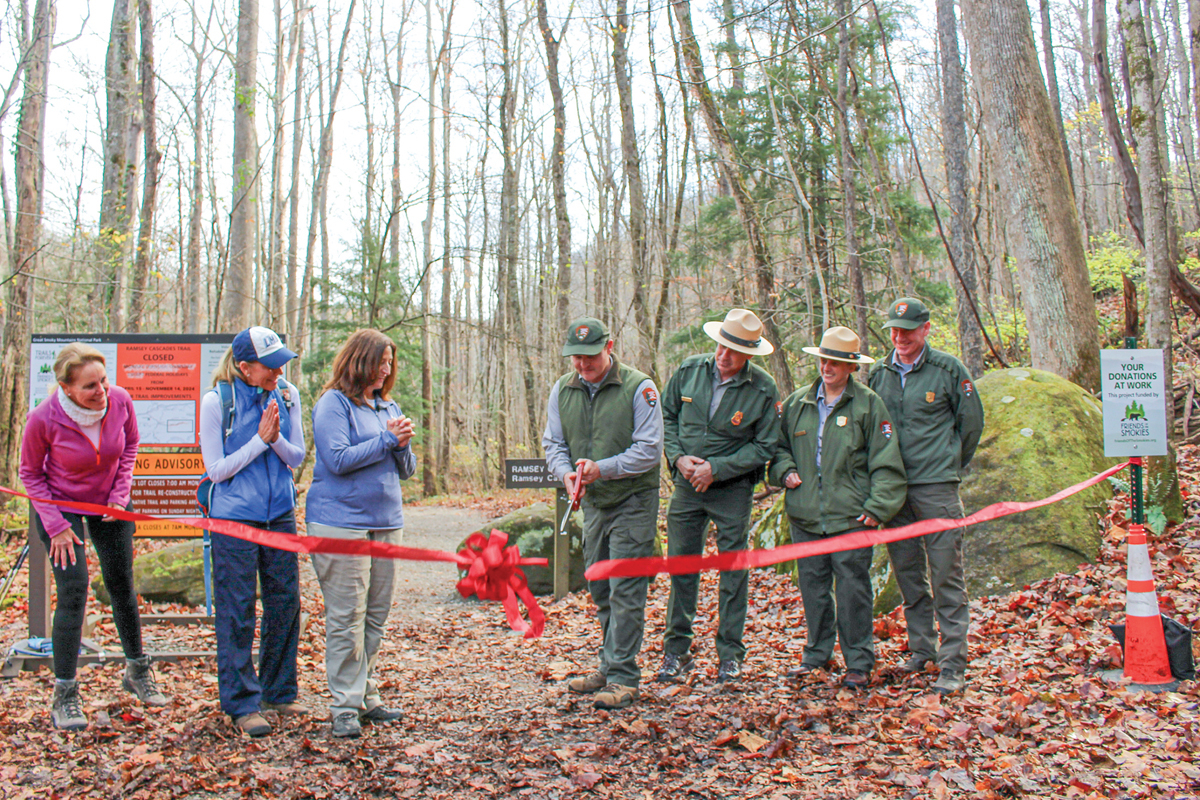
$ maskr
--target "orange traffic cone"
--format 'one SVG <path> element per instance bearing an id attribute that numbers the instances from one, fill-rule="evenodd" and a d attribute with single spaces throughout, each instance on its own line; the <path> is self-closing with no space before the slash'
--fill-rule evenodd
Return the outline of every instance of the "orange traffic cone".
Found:
<path id="1" fill-rule="evenodd" d="M 1132 524 L 1129 531 L 1127 559 L 1127 599 L 1124 668 L 1123 673 L 1132 683 L 1150 685 L 1171 683 L 1173 679 L 1169 664 L 1163 627 L 1154 584 L 1145 529 L 1142 524 Z"/>

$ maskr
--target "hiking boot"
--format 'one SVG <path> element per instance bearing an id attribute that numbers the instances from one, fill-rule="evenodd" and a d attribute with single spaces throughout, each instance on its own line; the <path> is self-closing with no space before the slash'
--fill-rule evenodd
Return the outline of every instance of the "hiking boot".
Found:
<path id="1" fill-rule="evenodd" d="M 146 705 L 160 707 L 169 704 L 169 699 L 158 689 L 150 663 L 149 655 L 136 658 L 126 658 L 126 667 L 122 682 L 125 689 L 134 695 Z"/>
<path id="2" fill-rule="evenodd" d="M 336 738 L 357 738 L 361 736 L 362 728 L 357 713 L 352 711 L 346 711 L 338 714 L 332 719 L 332 736 Z"/>
<path id="3" fill-rule="evenodd" d="M 77 680 L 56 680 L 54 690 L 51 713 L 52 722 L 55 728 L 68 731 L 80 731 L 88 728 L 88 722 L 83 712 L 78 687 Z"/>
<path id="4" fill-rule="evenodd" d="M 663 662 L 655 681 L 662 682 L 677 682 L 693 667 L 693 658 L 690 653 L 679 654 L 665 653 Z"/>
<path id="5" fill-rule="evenodd" d="M 847 688 L 856 691 L 866 688 L 870 682 L 870 677 L 866 672 L 859 670 L 848 670 L 842 681 L 842 685 Z"/>
<path id="6" fill-rule="evenodd" d="M 720 661 L 718 671 L 717 682 L 735 682 L 739 680 L 742 675 L 742 666 L 740 662 L 732 659 L 725 659 Z"/>
<path id="7" fill-rule="evenodd" d="M 594 694 L 606 686 L 606 677 L 601 671 L 596 671 L 584 676 L 571 679 L 568 683 L 568 687 L 571 692 L 579 694 Z"/>
<path id="8" fill-rule="evenodd" d="M 403 715 L 399 710 L 391 709 L 383 705 L 379 705 L 361 714 L 359 717 L 360 722 L 365 724 L 387 722 L 395 722 L 401 720 Z"/>
<path id="9" fill-rule="evenodd" d="M 947 669 L 942 669 L 938 678 L 933 687 L 933 690 L 940 695 L 945 696 L 961 692 L 965 687 L 966 683 L 963 674 Z"/>
<path id="10" fill-rule="evenodd" d="M 309 713 L 309 709 L 302 704 L 296 702 L 274 703 L 264 701 L 259 704 L 263 711 L 273 711 L 281 715 L 290 716 L 305 716 Z"/>
<path id="11" fill-rule="evenodd" d="M 598 709 L 619 709 L 629 707 L 638 699 L 639 693 L 638 688 L 613 683 L 609 683 L 603 690 L 595 695 L 594 707 Z"/>
<path id="12" fill-rule="evenodd" d="M 910 674 L 921 673 L 925 671 L 927 666 L 933 664 L 934 660 L 932 657 L 918 654 L 912 654 L 901 664 L 899 668 L 902 672 Z"/>
<path id="13" fill-rule="evenodd" d="M 233 721 L 235 726 L 244 733 L 253 738 L 257 738 L 265 736 L 271 733 L 272 727 L 262 715 L 258 712 L 254 712 L 237 717 Z"/>
<path id="14" fill-rule="evenodd" d="M 816 665 L 803 663 L 797 667 L 789 670 L 786 673 L 786 679 L 797 681 L 808 679 L 824 667 Z"/>

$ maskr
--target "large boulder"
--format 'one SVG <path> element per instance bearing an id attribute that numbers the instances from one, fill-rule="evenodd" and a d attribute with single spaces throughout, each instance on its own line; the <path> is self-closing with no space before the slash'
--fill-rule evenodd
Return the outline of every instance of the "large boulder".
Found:
<path id="1" fill-rule="evenodd" d="M 509 544 L 516 544 L 524 557 L 541 557 L 549 559 L 549 566 L 522 566 L 532 593 L 536 595 L 548 595 L 553 593 L 553 539 L 559 520 L 555 519 L 555 507 L 549 503 L 541 502 L 522 508 L 488 523 L 479 531 L 487 537 L 494 528 L 508 533 Z M 585 587 L 582 525 L 582 511 L 575 511 L 568 522 L 570 541 L 569 589 L 572 593 Z M 465 538 L 458 549 L 462 549 L 466 544 Z"/>
<path id="2" fill-rule="evenodd" d="M 203 569 L 203 539 L 195 538 L 175 543 L 165 548 L 136 556 L 134 563 L 134 585 L 139 595 L 150 602 L 181 603 L 193 606 L 202 606 L 205 601 Z M 97 571 L 92 581 L 92 587 L 98 600 L 107 605 L 112 602 L 104 584 L 102 575 Z"/>
<path id="3" fill-rule="evenodd" d="M 1039 499 L 1096 474 L 1112 464 L 1103 456 L 1103 423 L 1100 403 L 1082 388 L 1048 372 L 1030 369 L 1008 369 L 991 372 L 975 383 L 985 409 L 985 431 L 960 488 L 967 514 L 1001 501 L 1029 501 Z M 971 596 L 1003 593 L 1060 572 L 1073 572 L 1080 563 L 1094 560 L 1102 537 L 1097 515 L 1111 495 L 1110 487 L 1103 483 L 1056 504 L 968 527 L 964 539 L 966 581 Z M 876 547 L 872 573 L 876 612 L 888 612 L 902 601 L 890 569 L 885 546 Z M 756 547 L 774 547 L 791 542 L 781 497 L 754 525 L 752 540 Z M 795 577 L 794 562 L 787 562 L 776 568 Z"/>

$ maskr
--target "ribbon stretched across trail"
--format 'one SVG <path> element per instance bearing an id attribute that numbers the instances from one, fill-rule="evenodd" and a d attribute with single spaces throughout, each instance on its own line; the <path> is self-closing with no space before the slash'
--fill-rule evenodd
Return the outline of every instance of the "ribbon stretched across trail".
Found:
<path id="1" fill-rule="evenodd" d="M 104 516 L 130 521 L 167 521 L 226 535 L 283 551 L 367 556 L 412 561 L 455 563 L 468 574 L 455 585 L 464 598 L 476 593 L 483 600 L 496 600 L 503 604 L 510 627 L 528 638 L 537 638 L 543 633 L 545 619 L 544 613 L 529 588 L 521 566 L 547 566 L 548 558 L 523 558 L 515 545 L 508 545 L 508 535 L 496 529 L 487 537 L 479 533 L 472 535 L 464 548 L 457 553 L 409 547 L 368 540 L 356 540 L 303 536 L 262 530 L 234 521 L 206 518 L 168 518 L 117 509 L 106 505 L 36 498 L 0 485 L 0 492 L 37 502 L 55 505 L 77 513 Z M 517 599 L 525 603 L 529 616 L 528 623 L 522 618 Z"/>
<path id="2" fill-rule="evenodd" d="M 1043 499 L 1025 502 L 1001 502 L 986 507 L 962 519 L 928 519 L 898 528 L 865 530 L 830 536 L 821 540 L 787 545 L 771 549 L 728 551 L 710 555 L 688 555 L 604 560 L 594 564 L 585 571 L 586 580 L 600 580 L 617 577 L 646 577 L 658 574 L 691 574 L 706 570 L 734 571 L 775 565 L 798 558 L 851 550 L 915 537 L 992 520 L 1055 503 L 1101 482 L 1127 467 L 1130 462 L 1125 462 Z"/>

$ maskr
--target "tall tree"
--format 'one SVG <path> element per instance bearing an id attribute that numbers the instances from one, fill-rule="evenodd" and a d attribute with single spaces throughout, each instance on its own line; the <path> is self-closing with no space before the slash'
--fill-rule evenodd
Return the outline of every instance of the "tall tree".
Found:
<path id="1" fill-rule="evenodd" d="M 100 278 L 92 298 L 93 325 L 98 329 L 123 330 L 125 325 L 125 285 L 127 268 L 132 250 L 132 225 L 137 205 L 137 188 L 139 137 L 141 127 L 136 42 L 137 21 L 132 0 L 114 0 L 105 70 L 107 113 L 103 150 L 104 161 L 99 232 L 96 239 L 95 256 Z M 107 326 L 103 319 L 107 310 Z"/>
<path id="2" fill-rule="evenodd" d="M 959 50 L 958 29 L 953 0 L 937 0 L 937 20 L 939 49 L 941 54 L 942 108 L 941 122 L 950 211 L 951 255 L 957 275 L 955 281 L 958 329 L 962 359 L 970 373 L 978 378 L 984 371 L 982 334 L 971 305 L 975 301 L 976 279 L 975 258 L 967 193 L 968 147 L 965 124 L 963 67 Z"/>
<path id="3" fill-rule="evenodd" d="M 12 275 L 9 285 L 3 336 L 3 357 L 0 361 L 0 485 L 12 486 L 16 480 L 21 436 L 25 420 L 28 392 L 28 349 L 33 317 L 33 287 L 40 260 L 44 182 L 44 143 L 49 68 L 56 18 L 55 0 L 37 0 L 28 40 L 28 54 L 23 64 L 24 88 L 18 120 L 15 163 L 16 214 L 12 254 Z"/>
<path id="4" fill-rule="evenodd" d="M 850 77 L 851 26 L 854 21 L 849 0 L 837 0 L 836 12 L 838 17 L 837 86 L 836 91 L 840 178 L 842 186 L 842 211 L 844 243 L 847 253 L 847 271 L 851 286 L 852 302 L 854 306 L 856 327 L 865 352 L 868 348 L 869 337 L 865 291 L 857 228 L 857 205 L 855 171 L 856 161 L 850 127 Z"/>
<path id="5" fill-rule="evenodd" d="M 239 0 L 238 35 L 234 71 L 233 193 L 230 215 L 229 250 L 226 278 L 222 287 L 220 329 L 227 332 L 237 331 L 250 325 L 258 313 L 255 303 L 254 272 L 257 248 L 258 172 L 258 149 L 255 116 L 257 97 L 257 73 L 259 14 L 258 0 Z"/>
<path id="6" fill-rule="evenodd" d="M 970 46 L 975 80 L 983 103 L 985 123 L 998 146 L 995 156 L 1007 205 L 1034 367 L 1056 373 L 1090 390 L 1098 389 L 1100 377 L 1098 327 L 1081 234 L 1060 140 L 1054 128 L 1052 111 L 1038 65 L 1029 10 L 1025 0 L 963 0 L 964 29 Z"/>
<path id="7" fill-rule="evenodd" d="M 555 285 L 556 297 L 555 306 L 558 331 L 566 331 L 568 320 L 571 280 L 571 222 L 567 203 L 565 169 L 565 148 L 566 114 L 559 72 L 559 55 L 560 39 L 556 37 L 549 23 L 547 0 L 537 0 L 537 9 L 539 28 L 545 45 L 547 60 L 547 78 L 552 100 L 554 120 L 554 132 L 550 163 L 552 186 L 555 205 L 555 219 L 557 270 Z M 564 22 L 560 36 L 564 35 L 568 23 Z"/>
<path id="8" fill-rule="evenodd" d="M 159 177 L 159 166 L 162 155 L 157 144 L 156 80 L 153 41 L 154 23 L 151 0 L 138 0 L 141 51 L 140 70 L 145 162 L 138 240 L 131 285 L 131 298 L 128 330 L 135 332 L 141 331 L 145 321 L 148 297 L 148 282 L 153 255 L 152 246 Z"/>
<path id="9" fill-rule="evenodd" d="M 1054 116 L 1055 125 L 1060 139 L 1069 178 L 1073 179 L 1069 145 L 1066 136 L 1056 65 L 1054 56 L 1053 33 L 1050 10 L 1050 0 L 1039 0 L 1042 46 L 1046 85 Z"/>

